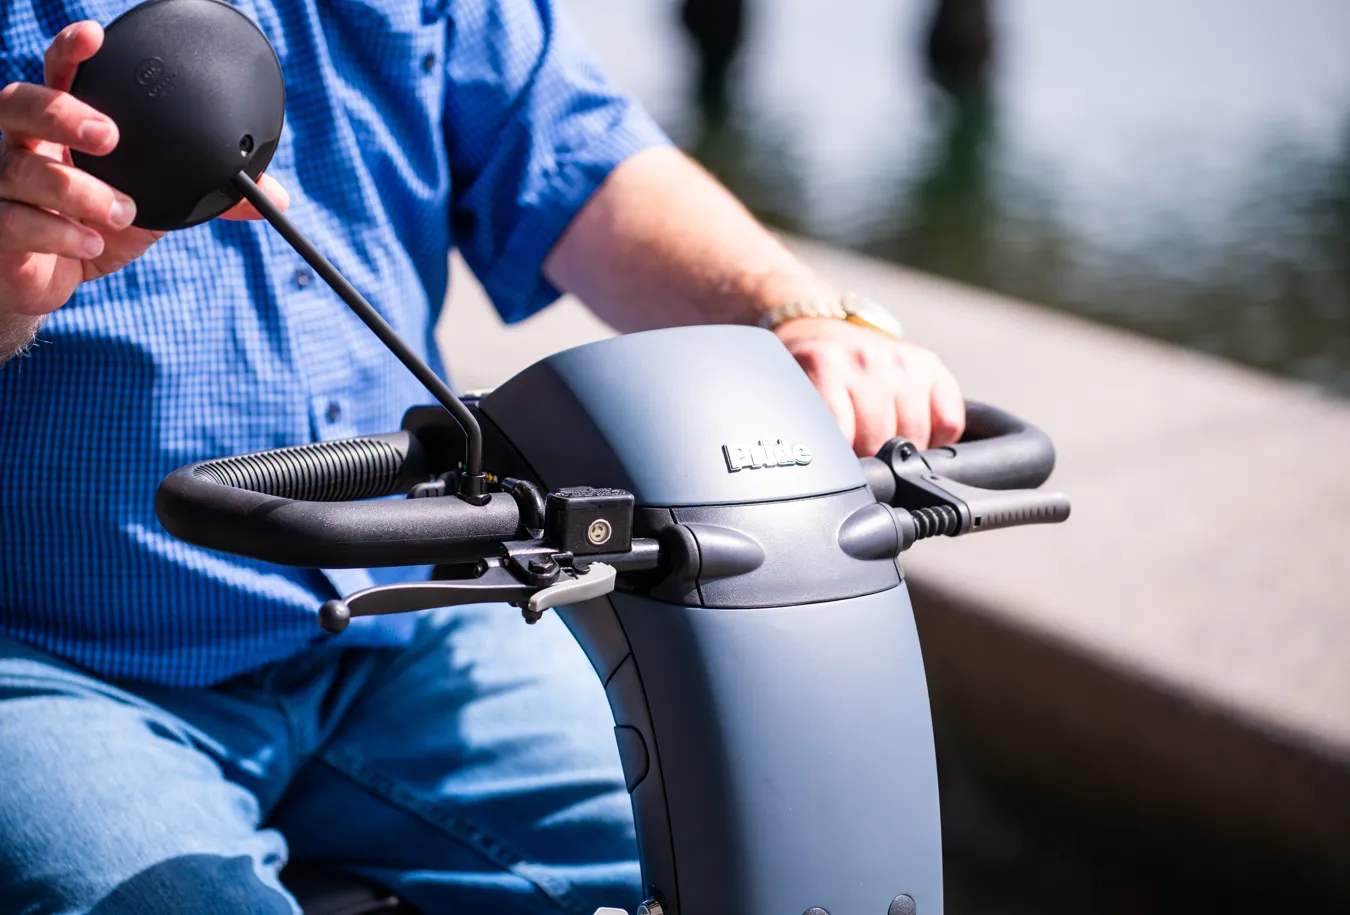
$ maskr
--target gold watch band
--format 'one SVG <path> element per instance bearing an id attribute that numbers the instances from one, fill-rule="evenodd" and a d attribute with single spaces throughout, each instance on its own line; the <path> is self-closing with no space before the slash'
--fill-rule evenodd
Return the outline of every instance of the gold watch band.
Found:
<path id="1" fill-rule="evenodd" d="M 772 330 L 788 321 L 800 318 L 828 318 L 847 320 L 849 316 L 840 302 L 835 300 L 806 299 L 786 302 L 771 309 L 762 316 L 759 323 L 762 328 Z"/>
<path id="2" fill-rule="evenodd" d="M 788 321 L 800 318 L 825 318 L 847 321 L 901 340 L 902 327 L 893 316 L 874 305 L 869 308 L 862 306 L 862 300 L 850 293 L 838 299 L 807 299 L 790 301 L 772 308 L 761 317 L 759 324 L 762 328 L 772 330 Z M 880 312 L 874 320 L 869 316 L 869 312 Z"/>

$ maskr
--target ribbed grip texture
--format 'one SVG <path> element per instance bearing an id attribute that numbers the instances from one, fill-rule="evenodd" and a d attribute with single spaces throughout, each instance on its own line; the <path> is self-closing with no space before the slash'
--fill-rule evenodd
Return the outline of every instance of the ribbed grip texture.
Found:
<path id="1" fill-rule="evenodd" d="M 406 454 L 388 442 L 376 439 L 353 439 L 342 441 L 310 444 L 203 462 L 193 469 L 193 474 L 226 486 L 288 499 L 327 502 L 359 500 L 383 497 L 397 493 Z"/>
<path id="2" fill-rule="evenodd" d="M 966 498 L 972 513 L 972 530 L 992 530 L 1015 526 L 1058 523 L 1068 519 L 1070 512 L 1070 503 L 1065 495 L 1058 493 L 1048 493 L 1037 491 L 996 492 L 982 495 L 978 498 Z"/>
<path id="3" fill-rule="evenodd" d="M 923 508 L 911 509 L 910 513 L 913 518 L 916 530 L 915 541 L 937 536 L 956 535 L 960 528 L 960 517 L 958 512 L 949 505 Z"/>

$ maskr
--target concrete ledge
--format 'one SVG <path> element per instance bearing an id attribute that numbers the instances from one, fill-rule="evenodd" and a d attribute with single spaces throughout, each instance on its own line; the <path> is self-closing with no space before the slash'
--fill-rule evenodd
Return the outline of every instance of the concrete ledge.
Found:
<path id="1" fill-rule="evenodd" d="M 1001 404 L 1046 428 L 1061 455 L 1052 485 L 1072 495 L 1075 514 L 1066 527 L 1020 530 L 925 545 L 907 558 L 941 730 L 1001 777 L 1056 808 L 1105 824 L 1191 866 L 1203 860 L 1220 871 L 1281 878 L 1350 898 L 1350 595 L 1350 405 L 1239 367 L 921 274 L 792 239 L 803 257 L 840 285 L 894 306 L 912 335 L 942 354 L 970 396 Z M 567 299 L 527 323 L 504 330 L 471 281 L 457 283 L 441 338 L 460 387 L 491 387 L 544 354 L 611 333 L 576 303 Z"/>
<path id="2" fill-rule="evenodd" d="M 1346 760 L 1232 714 L 1169 685 L 1120 668 L 1074 646 L 1010 625 L 996 613 L 926 585 L 915 577 L 910 580 L 932 695 L 939 746 L 1003 799 L 1014 798 L 1022 815 L 1076 836 L 1097 855 L 1175 874 L 1179 883 L 1216 885 L 1280 900 L 1284 911 L 1327 911 L 1328 899 L 1350 905 L 1350 886 L 1344 866 L 1350 842 L 1350 768 Z M 1302 896 L 1308 900 L 1302 909 L 1292 903 Z"/>

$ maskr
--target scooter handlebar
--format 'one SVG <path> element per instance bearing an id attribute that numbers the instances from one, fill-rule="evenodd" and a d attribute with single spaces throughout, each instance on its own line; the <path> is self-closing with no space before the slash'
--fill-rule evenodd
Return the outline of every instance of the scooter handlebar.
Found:
<path id="1" fill-rule="evenodd" d="M 509 492 L 491 493 L 487 505 L 474 505 L 457 498 L 388 499 L 428 481 L 432 471 L 427 455 L 415 434 L 402 431 L 378 436 L 297 446 L 200 462 L 176 470 L 161 483 L 156 498 L 156 512 L 168 532 L 189 543 L 283 565 L 313 568 L 348 568 L 442 564 L 473 557 L 492 544 L 531 536 L 516 500 Z M 967 432 L 961 442 L 921 453 L 932 473 L 950 482 L 988 490 L 1033 489 L 1047 479 L 1055 463 L 1051 439 L 1034 426 L 987 403 L 967 402 Z M 904 440 L 894 440 L 875 458 L 862 459 L 864 469 L 878 500 L 893 505 L 916 455 Z M 1068 505 L 1041 505 L 1051 494 L 1025 494 L 1031 503 L 980 505 L 994 510 L 984 528 L 1064 519 Z M 983 522 L 963 517 L 933 531 L 948 534 Z M 908 489 L 899 504 L 914 498 Z M 936 498 L 958 498 L 950 491 Z"/>
<path id="2" fill-rule="evenodd" d="M 1055 465 L 1055 449 L 1049 436 L 1037 427 L 1003 410 L 985 403 L 966 401 L 966 431 L 961 441 L 954 445 L 935 448 L 921 453 L 924 459 L 936 474 L 968 485 L 991 489 L 1031 489 L 1039 486 L 1048 479 Z"/>
<path id="3" fill-rule="evenodd" d="M 957 444 L 935 448 L 918 453 L 932 472 L 944 478 L 968 485 L 993 490 L 1034 489 L 1046 481 L 1055 466 L 1055 450 L 1050 438 L 1037 427 L 1003 410 L 984 403 L 966 401 L 967 423 L 963 438 Z M 893 439 L 875 457 L 860 459 L 870 486 L 880 501 L 889 503 L 895 492 L 895 471 L 892 466 L 898 445 L 905 444 L 905 439 Z M 901 457 L 912 454 L 912 448 Z"/>
<path id="4" fill-rule="evenodd" d="M 156 511 L 165 528 L 176 537 L 193 544 L 284 565 L 314 568 L 352 568 L 433 564 L 452 560 L 458 551 L 485 542 L 509 540 L 523 535 L 518 506 L 509 493 L 493 493 L 487 505 L 475 506 L 456 498 L 388 499 L 429 478 L 427 459 L 418 440 L 407 431 L 344 441 L 311 444 L 196 463 L 173 472 L 161 484 L 156 496 Z"/>

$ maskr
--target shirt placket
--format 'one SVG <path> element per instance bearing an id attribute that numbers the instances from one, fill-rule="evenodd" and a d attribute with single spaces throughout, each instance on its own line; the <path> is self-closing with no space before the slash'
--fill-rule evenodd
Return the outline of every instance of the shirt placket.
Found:
<path id="1" fill-rule="evenodd" d="M 305 387 L 311 436 L 315 442 L 333 441 L 355 437 L 358 433 L 353 357 L 350 342 L 344 331 L 347 320 L 346 307 L 303 260 L 294 255 L 293 261 L 280 267 L 279 284 L 284 290 L 292 350 L 297 361 L 296 372 Z M 374 581 L 365 569 L 320 569 L 339 595 L 346 595 L 373 586 Z"/>
<path id="2" fill-rule="evenodd" d="M 288 328 L 292 336 L 292 349 L 298 361 L 297 372 L 305 384 L 311 435 L 314 441 L 332 441 L 357 436 L 356 419 L 352 396 L 353 381 L 348 341 L 341 331 L 346 317 L 340 310 L 344 307 L 307 264 L 297 259 L 297 263 L 289 266 L 287 275 L 282 278 L 290 318 Z"/>

